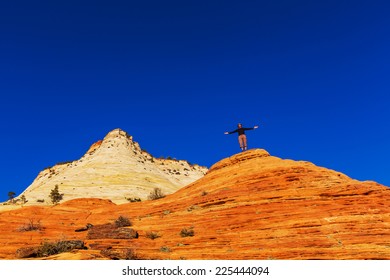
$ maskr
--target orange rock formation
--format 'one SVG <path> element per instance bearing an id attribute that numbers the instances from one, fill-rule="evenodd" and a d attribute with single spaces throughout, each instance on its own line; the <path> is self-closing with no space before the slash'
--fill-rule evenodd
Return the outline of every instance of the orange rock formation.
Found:
<path id="1" fill-rule="evenodd" d="M 106 259 L 115 256 L 123 257 L 127 249 L 133 249 L 138 258 L 149 259 L 390 259 L 390 189 L 374 182 L 360 182 L 335 171 L 320 167 L 308 162 L 285 160 L 271 156 L 265 150 L 255 149 L 238 154 L 216 163 L 203 178 L 162 199 L 117 205 L 107 200 L 95 199 L 76 199 L 54 206 L 31 206 L 12 211 L 0 212 L 0 259 L 15 259 L 18 248 L 37 246 L 44 240 L 83 240 L 88 248 L 51 256 L 45 259 Z M 88 239 L 88 231 L 74 232 L 87 224 L 100 225 L 114 222 L 120 216 L 129 217 L 133 224 L 130 228 L 138 232 L 138 238 L 100 239 Z M 21 227 L 32 221 L 44 227 L 36 231 L 20 231 Z M 193 230 L 193 236 L 182 237 L 180 233 L 184 229 Z M 151 232 L 160 237 L 151 240 Z"/>
<path id="2" fill-rule="evenodd" d="M 89 149 L 86 154 L 90 154 L 94 152 L 102 145 L 103 141 L 104 140 L 98 140 L 97 142 L 93 143 Z"/>

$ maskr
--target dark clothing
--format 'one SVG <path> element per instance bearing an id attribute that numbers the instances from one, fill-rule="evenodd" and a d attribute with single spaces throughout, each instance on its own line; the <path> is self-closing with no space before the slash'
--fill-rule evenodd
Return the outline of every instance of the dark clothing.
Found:
<path id="1" fill-rule="evenodd" d="M 245 135 L 245 131 L 248 130 L 252 130 L 255 128 L 246 128 L 240 127 L 242 128 L 239 128 L 231 132 L 227 132 L 230 134 L 236 133 L 237 132 L 239 136 L 241 135 Z"/>

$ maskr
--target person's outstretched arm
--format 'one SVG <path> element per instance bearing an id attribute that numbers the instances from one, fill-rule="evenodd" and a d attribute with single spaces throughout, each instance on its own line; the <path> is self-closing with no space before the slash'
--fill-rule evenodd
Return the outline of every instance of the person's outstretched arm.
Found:
<path id="1" fill-rule="evenodd" d="M 256 126 L 248 128 L 242 128 L 246 131 L 249 130 L 253 130 L 258 128 L 258 125 L 254 125 Z"/>
<path id="2" fill-rule="evenodd" d="M 227 132 L 223 133 L 227 135 L 228 134 L 232 134 L 237 132 L 238 130 L 236 128 L 236 130 L 229 132 Z"/>

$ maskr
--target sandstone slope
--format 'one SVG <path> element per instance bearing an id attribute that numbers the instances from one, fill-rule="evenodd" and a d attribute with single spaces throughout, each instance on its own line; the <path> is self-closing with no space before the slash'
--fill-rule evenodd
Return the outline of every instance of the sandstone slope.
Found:
<path id="1" fill-rule="evenodd" d="M 15 253 L 17 249 L 32 246 L 38 246 L 43 240 L 76 239 L 84 241 L 88 249 L 51 256 L 46 259 L 99 259 L 124 258 L 128 249 L 133 249 L 140 259 L 390 259 L 390 189 L 374 182 L 360 182 L 335 171 L 320 167 L 308 162 L 285 160 L 271 156 L 265 150 L 255 149 L 232 156 L 215 164 L 204 177 L 168 196 L 159 200 L 117 205 L 106 200 L 96 199 L 80 199 L 69 201 L 53 207 L 26 207 L 22 209 L 0 213 L 0 258 L 12 259 L 19 257 Z M 131 227 L 140 235 L 135 239 L 121 238 L 117 239 L 102 235 L 97 239 L 91 239 L 90 231 L 74 232 L 89 223 L 97 226 L 114 222 L 120 215 L 129 217 L 133 223 Z M 30 218 L 38 221 L 45 228 L 37 231 L 18 231 Z M 180 233 L 184 228 L 194 231 L 194 236 L 181 237 Z M 161 236 L 153 240 L 149 238 L 152 231 Z"/>
<path id="2" fill-rule="evenodd" d="M 123 130 L 115 129 L 107 134 L 105 139 L 94 144 L 80 160 L 55 165 L 42 171 L 34 181 L 19 197 L 23 195 L 28 200 L 27 205 L 46 204 L 52 204 L 49 196 L 52 189 L 58 186 L 59 192 L 64 194 L 63 201 L 79 198 L 102 198 L 109 199 L 116 203 L 127 203 L 126 198 L 137 198 L 146 199 L 152 188 L 160 188 L 165 194 L 169 194 L 201 177 L 207 172 L 207 168 L 196 165 L 190 165 L 186 160 L 156 159 L 148 153 L 140 148 L 139 144 Z"/>

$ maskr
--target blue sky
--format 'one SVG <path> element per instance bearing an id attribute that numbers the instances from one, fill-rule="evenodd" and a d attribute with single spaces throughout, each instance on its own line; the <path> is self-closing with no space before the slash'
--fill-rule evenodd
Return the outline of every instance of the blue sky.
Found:
<path id="1" fill-rule="evenodd" d="M 121 128 L 131 134 L 140 145 L 154 156 L 169 156 L 208 166 L 239 151 L 236 135 L 223 135 L 225 131 L 234 130 L 239 121 L 245 126 L 260 125 L 259 129 L 247 133 L 250 148 L 265 148 L 276 157 L 308 161 L 342 172 L 355 179 L 372 180 L 390 186 L 389 109 L 390 22 L 388 1 L 299 1 L 92 1 L 17 1 L 3 1 L 0 5 L 0 130 L 1 175 L 0 180 L 0 201 L 6 200 L 8 191 L 20 193 L 28 186 L 42 169 L 56 163 L 80 158 L 92 143 L 102 138 L 112 129 Z"/>

